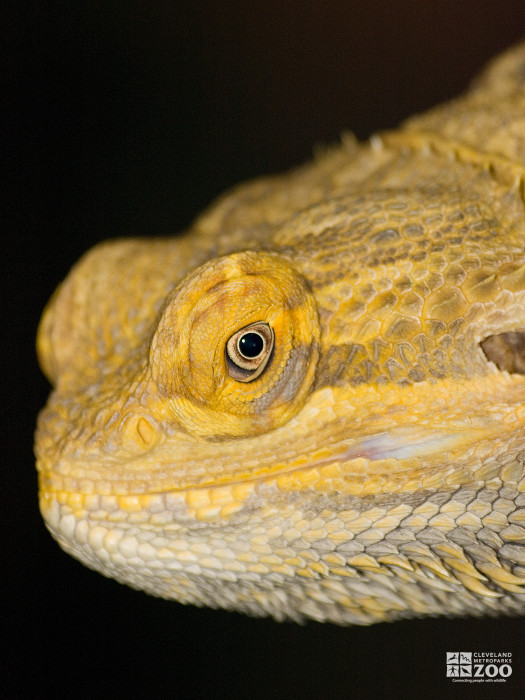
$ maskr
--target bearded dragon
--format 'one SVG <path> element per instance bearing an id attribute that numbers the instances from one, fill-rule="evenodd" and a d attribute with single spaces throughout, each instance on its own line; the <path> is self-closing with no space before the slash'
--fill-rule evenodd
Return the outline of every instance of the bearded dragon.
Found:
<path id="1" fill-rule="evenodd" d="M 77 263 L 44 310 L 37 341 L 40 364 L 55 388 L 37 422 L 36 447 L 41 512 L 50 531 L 64 549 L 92 569 L 154 595 L 189 603 L 295 620 L 310 618 L 342 624 L 364 624 L 425 615 L 524 614 L 525 606 L 525 43 L 494 61 L 467 93 L 361 145 L 349 136 L 310 163 L 287 174 L 243 184 L 215 202 L 183 235 L 174 238 L 113 240 L 96 246 Z"/>

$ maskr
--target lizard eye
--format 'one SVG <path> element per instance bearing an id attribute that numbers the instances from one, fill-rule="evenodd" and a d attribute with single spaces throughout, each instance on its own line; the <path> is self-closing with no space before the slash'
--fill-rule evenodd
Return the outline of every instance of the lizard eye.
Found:
<path id="1" fill-rule="evenodd" d="M 274 333 L 269 324 L 262 322 L 256 322 L 241 329 L 229 338 L 226 345 L 226 363 L 229 376 L 241 382 L 249 382 L 261 375 L 267 365 L 272 353 L 274 342 Z"/>
<path id="2" fill-rule="evenodd" d="M 250 436 L 268 431 L 286 423 L 302 408 L 313 387 L 320 347 L 320 327 L 315 299 L 306 281 L 284 256 L 264 251 L 244 251 L 208 261 L 181 281 L 169 296 L 151 342 L 149 359 L 150 375 L 167 413 L 172 416 L 178 426 L 192 435 L 213 439 Z"/>

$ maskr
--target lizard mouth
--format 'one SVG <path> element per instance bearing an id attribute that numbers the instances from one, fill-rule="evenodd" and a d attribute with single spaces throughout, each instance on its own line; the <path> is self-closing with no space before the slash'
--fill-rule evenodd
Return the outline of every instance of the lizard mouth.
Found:
<path id="1" fill-rule="evenodd" d="M 40 486 L 43 497 L 82 501 L 90 499 L 90 493 L 104 493 L 107 498 L 118 501 L 118 510 L 142 509 L 160 498 L 167 498 L 192 512 L 219 513 L 222 508 L 238 507 L 263 485 L 272 485 L 285 492 L 314 490 L 321 494 L 343 494 L 363 496 L 446 487 L 486 479 L 506 461 L 512 461 L 523 449 L 525 389 L 525 377 L 495 371 L 491 376 L 471 380 L 453 391 L 449 385 L 434 384 L 432 393 L 423 383 L 404 389 L 403 401 L 392 389 L 380 390 L 364 386 L 354 398 L 358 405 L 342 418 L 334 415 L 334 405 L 346 413 L 348 406 L 344 406 L 344 388 L 324 388 L 317 391 L 289 428 L 298 438 L 292 443 L 285 428 L 251 439 L 199 443 L 199 458 L 195 457 L 196 443 L 178 436 L 173 440 L 164 440 L 142 458 L 138 455 L 124 466 L 97 458 L 66 461 L 51 466 L 44 457 L 39 462 Z"/>

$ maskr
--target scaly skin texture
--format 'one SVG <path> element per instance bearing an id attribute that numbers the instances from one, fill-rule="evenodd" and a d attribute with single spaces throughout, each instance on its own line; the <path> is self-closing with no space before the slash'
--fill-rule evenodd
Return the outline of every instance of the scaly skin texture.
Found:
<path id="1" fill-rule="evenodd" d="M 421 615 L 512 614 L 525 613 L 525 389 L 523 335 L 525 328 L 525 48 L 524 44 L 495 61 L 464 97 L 408 121 L 401 129 L 359 145 L 352 139 L 292 173 L 243 185 L 219 200 L 181 238 L 113 241 L 98 246 L 83 257 L 57 291 L 44 313 L 37 340 L 41 364 L 55 388 L 38 421 L 36 441 L 42 515 L 61 546 L 88 566 L 149 593 L 190 603 L 285 618 L 364 624 Z M 226 350 L 230 337 L 255 323 L 267 334 L 260 374 L 238 367 Z"/>

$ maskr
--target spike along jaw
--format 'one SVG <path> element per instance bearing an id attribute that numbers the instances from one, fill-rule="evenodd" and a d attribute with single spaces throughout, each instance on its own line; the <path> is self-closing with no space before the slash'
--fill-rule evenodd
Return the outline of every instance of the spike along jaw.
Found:
<path id="1" fill-rule="evenodd" d="M 213 260 L 205 264 L 184 280 L 168 300 L 151 344 L 150 369 L 160 399 L 182 429 L 191 435 L 209 439 L 224 439 L 255 435 L 283 425 L 302 407 L 311 389 L 318 357 L 320 332 L 315 302 L 305 282 L 281 255 L 244 252 Z"/>

